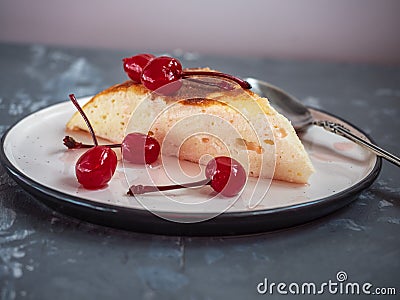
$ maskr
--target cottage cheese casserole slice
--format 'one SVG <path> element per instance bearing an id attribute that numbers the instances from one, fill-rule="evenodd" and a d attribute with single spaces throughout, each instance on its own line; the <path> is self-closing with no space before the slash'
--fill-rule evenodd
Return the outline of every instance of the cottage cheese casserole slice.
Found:
<path id="1" fill-rule="evenodd" d="M 270 104 L 267 98 L 263 98 L 249 90 L 245 90 L 237 86 L 230 90 L 216 89 L 211 85 L 198 84 L 188 81 L 191 87 L 181 89 L 182 91 L 173 96 L 163 96 L 153 93 L 141 84 L 131 80 L 112 86 L 94 96 L 83 108 L 91 122 L 97 136 L 119 144 L 127 133 L 127 129 L 132 130 L 132 124 L 151 124 L 151 128 L 135 128 L 135 131 L 152 134 L 163 146 L 164 154 L 169 154 L 177 156 L 181 159 L 198 163 L 205 154 L 213 156 L 229 155 L 232 150 L 240 157 L 245 156 L 250 162 L 248 166 L 248 175 L 252 177 L 272 177 L 273 179 L 302 184 L 307 183 L 314 169 L 305 149 L 288 119 L 276 111 Z M 66 125 L 68 130 L 82 130 L 87 131 L 87 126 L 79 113 L 75 113 Z M 208 134 L 197 134 L 190 137 L 184 136 L 191 125 L 201 128 L 206 132 L 214 132 L 220 128 L 219 138 Z M 223 131 L 223 124 L 229 124 L 241 134 L 239 138 Z M 264 132 L 261 139 L 256 136 L 248 123 Z M 186 130 L 180 130 L 173 126 L 186 119 L 185 126 Z M 267 120 L 268 126 L 264 125 L 263 119 Z M 194 93 L 197 97 L 191 97 L 190 93 Z M 246 111 L 246 118 L 241 114 Z M 193 120 L 192 124 L 186 120 Z M 130 120 L 133 114 L 134 121 Z M 200 116 L 213 116 L 206 118 Z"/>

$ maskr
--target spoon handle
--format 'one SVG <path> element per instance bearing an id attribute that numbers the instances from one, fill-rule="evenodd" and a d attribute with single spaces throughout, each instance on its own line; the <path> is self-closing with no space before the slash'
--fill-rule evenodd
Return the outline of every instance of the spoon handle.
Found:
<path id="1" fill-rule="evenodd" d="M 382 157 L 399 167 L 400 167 L 400 158 L 399 158 L 376 145 L 366 141 L 355 135 L 351 131 L 340 124 L 328 121 L 314 121 L 313 124 L 322 127 L 326 130 L 345 137 L 363 147 L 371 151 L 377 155 Z"/>

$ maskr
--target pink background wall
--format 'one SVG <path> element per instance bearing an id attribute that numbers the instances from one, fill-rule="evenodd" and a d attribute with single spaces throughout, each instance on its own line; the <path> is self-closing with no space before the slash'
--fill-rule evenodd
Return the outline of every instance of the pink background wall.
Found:
<path id="1" fill-rule="evenodd" d="M 0 0 L 0 41 L 31 42 L 60 45 L 109 48 L 124 50 L 140 50 L 167 51 L 179 48 L 190 52 L 235 55 L 247 55 L 277 58 L 311 59 L 339 61 L 393 63 L 400 64 L 400 0 L 207 0 L 193 1 L 185 0 L 145 0 L 141 1 L 125 0 L 96 1 L 92 0 Z"/>

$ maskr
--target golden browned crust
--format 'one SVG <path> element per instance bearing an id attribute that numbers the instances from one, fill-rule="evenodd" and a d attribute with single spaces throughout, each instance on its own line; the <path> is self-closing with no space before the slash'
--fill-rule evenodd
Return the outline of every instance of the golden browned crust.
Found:
<path id="1" fill-rule="evenodd" d="M 179 101 L 180 104 L 184 105 L 188 105 L 205 107 L 215 105 L 226 105 L 226 103 L 212 99 L 204 98 L 191 98 L 187 99 Z"/>
<path id="2" fill-rule="evenodd" d="M 133 91 L 138 94 L 143 94 L 143 95 L 149 92 L 150 91 L 141 84 L 137 83 L 136 83 L 131 80 L 128 80 L 124 82 L 119 84 L 114 85 L 104 90 L 97 94 L 97 95 L 101 95 L 119 92 L 126 92 L 129 88 Z"/>

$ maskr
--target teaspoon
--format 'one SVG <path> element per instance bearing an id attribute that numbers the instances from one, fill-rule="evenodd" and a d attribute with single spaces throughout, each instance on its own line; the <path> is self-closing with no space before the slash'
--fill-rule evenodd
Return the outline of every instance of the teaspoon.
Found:
<path id="1" fill-rule="evenodd" d="M 399 158 L 374 144 L 362 139 L 351 132 L 351 131 L 340 124 L 325 120 L 314 120 L 309 109 L 296 98 L 277 87 L 265 82 L 252 78 L 246 78 L 245 80 L 251 84 L 253 91 L 263 97 L 266 97 L 277 111 L 281 113 L 290 120 L 294 128 L 298 132 L 305 131 L 310 126 L 314 125 L 322 127 L 326 130 L 346 138 L 371 151 L 377 155 L 380 156 L 399 167 L 400 167 L 400 158 Z"/>

